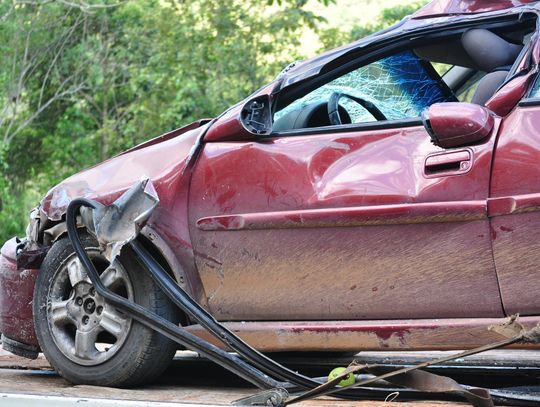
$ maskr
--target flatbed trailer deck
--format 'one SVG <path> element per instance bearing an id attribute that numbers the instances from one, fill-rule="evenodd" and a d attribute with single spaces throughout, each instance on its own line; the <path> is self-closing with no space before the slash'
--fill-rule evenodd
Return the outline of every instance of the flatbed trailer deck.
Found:
<path id="1" fill-rule="evenodd" d="M 170 367 L 156 383 L 133 389 L 123 389 L 71 384 L 56 374 L 42 355 L 35 360 L 29 360 L 15 356 L 4 351 L 0 351 L 0 406 L 74 406 L 85 405 L 129 407 L 134 406 L 146 406 L 153 407 L 181 405 L 186 406 L 216 406 L 229 405 L 232 401 L 254 394 L 257 390 L 242 380 L 237 378 L 226 371 L 191 352 L 179 352 Z M 504 374 L 527 377 L 540 375 L 540 351 L 511 351 L 498 351 L 474 357 L 467 361 L 459 360 L 453 362 L 451 368 L 455 372 L 461 369 L 473 374 L 475 370 L 485 379 L 486 372 L 495 367 L 503 370 Z M 463 406 L 468 403 L 427 401 L 399 402 L 399 396 L 389 395 L 389 401 L 347 401 L 328 397 L 302 402 L 299 406 L 333 407 L 352 406 L 364 407 L 387 406 L 391 402 L 392 406 L 422 407 Z M 294 355 L 283 355 L 282 361 L 292 367 L 320 375 L 338 364 L 344 364 L 353 357 L 333 357 L 321 355 L 317 358 Z M 440 354 L 440 352 L 430 353 L 408 352 L 364 352 L 355 358 L 372 363 L 376 362 L 399 366 L 408 365 Z M 444 368 L 435 366 L 435 370 Z"/>

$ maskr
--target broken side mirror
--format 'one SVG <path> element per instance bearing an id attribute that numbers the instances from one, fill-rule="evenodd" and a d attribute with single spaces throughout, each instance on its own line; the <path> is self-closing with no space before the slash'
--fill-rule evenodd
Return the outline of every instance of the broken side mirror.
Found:
<path id="1" fill-rule="evenodd" d="M 245 130 L 255 135 L 267 135 L 271 133 L 272 127 L 272 115 L 270 99 L 269 95 L 262 95 L 248 101 L 243 107 L 241 113 L 241 122 Z"/>
<path id="2" fill-rule="evenodd" d="M 203 140 L 207 142 L 214 141 L 230 141 L 253 140 L 261 136 L 268 135 L 271 133 L 273 124 L 272 120 L 271 99 L 268 93 L 254 97 L 243 104 L 240 104 L 226 111 L 210 128 Z"/>
<path id="3" fill-rule="evenodd" d="M 494 113 L 486 107 L 474 104 L 462 102 L 435 103 L 423 112 L 422 118 L 424 125 L 434 144 L 443 148 L 449 148 L 473 144 L 483 140 L 488 137 L 491 133 L 495 124 Z"/>

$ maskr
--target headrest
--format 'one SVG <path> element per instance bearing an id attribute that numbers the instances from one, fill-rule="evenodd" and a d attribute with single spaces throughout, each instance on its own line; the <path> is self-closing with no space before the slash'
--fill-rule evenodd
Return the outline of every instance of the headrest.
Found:
<path id="1" fill-rule="evenodd" d="M 513 44 L 507 41 L 490 31 L 485 29 L 472 29 L 463 33 L 461 41 L 464 48 L 480 70 L 487 72 L 491 72 L 497 68 L 512 65 L 516 59 L 522 48 L 522 45 Z"/>

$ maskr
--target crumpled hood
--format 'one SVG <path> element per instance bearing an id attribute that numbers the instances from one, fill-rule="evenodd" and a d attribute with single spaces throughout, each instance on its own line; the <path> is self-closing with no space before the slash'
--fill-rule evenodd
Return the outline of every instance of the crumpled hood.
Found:
<path id="1" fill-rule="evenodd" d="M 99 164 L 82 171 L 68 178 L 50 190 L 45 196 L 41 203 L 41 209 L 50 220 L 56 221 L 61 220 L 71 200 L 75 198 L 82 197 L 93 199 L 105 204 L 109 204 L 138 181 L 145 177 L 152 180 L 158 194 L 166 190 L 182 176 L 196 152 L 203 134 L 209 125 L 207 122 L 196 122 L 189 125 L 146 142 Z"/>

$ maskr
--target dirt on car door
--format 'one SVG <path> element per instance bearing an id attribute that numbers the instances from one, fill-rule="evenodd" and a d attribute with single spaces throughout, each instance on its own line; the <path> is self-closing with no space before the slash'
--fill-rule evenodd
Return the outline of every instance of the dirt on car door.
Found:
<path id="1" fill-rule="evenodd" d="M 538 272 L 540 261 L 540 137 L 538 130 L 540 126 L 540 100 L 532 97 L 523 101 L 503 122 L 499 136 L 497 150 L 493 165 L 493 175 L 489 205 L 494 256 L 504 308 L 507 314 L 536 315 L 540 314 L 540 302 L 537 297 L 540 287 Z"/>
<path id="2" fill-rule="evenodd" d="M 492 176 L 488 206 L 488 214 L 490 218 L 492 242 L 494 257 L 504 310 L 507 314 L 540 315 L 540 302 L 538 298 L 540 283 L 537 277 L 540 260 L 540 165 L 540 135 L 538 131 L 540 123 L 540 82 L 538 78 L 538 64 L 540 60 L 540 46 L 537 33 L 532 40 L 532 51 L 529 59 L 531 68 L 526 71 L 513 80 L 523 86 L 513 86 L 513 92 L 505 92 L 519 102 L 502 121 L 501 127 L 497 138 L 497 147 L 493 162 Z M 512 87 L 510 82 L 507 87 Z"/>
<path id="3" fill-rule="evenodd" d="M 313 320 L 488 317 L 502 316 L 502 311 L 491 248 L 489 223 L 486 212 L 494 137 L 483 143 L 471 147 L 446 151 L 433 145 L 420 121 L 414 120 L 406 123 L 378 125 L 353 131 L 333 131 L 311 132 L 308 128 L 300 135 L 282 136 L 251 142 L 214 142 L 206 144 L 195 169 L 191 185 L 189 206 L 191 233 L 198 267 L 211 312 L 221 320 Z M 468 170 L 452 172 L 436 163 L 455 159 L 467 161 Z"/>

